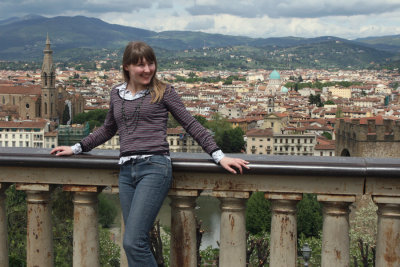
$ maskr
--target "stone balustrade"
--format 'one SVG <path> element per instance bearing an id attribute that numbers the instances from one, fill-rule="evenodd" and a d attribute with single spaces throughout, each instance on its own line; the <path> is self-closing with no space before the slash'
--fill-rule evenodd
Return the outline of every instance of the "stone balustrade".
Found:
<path id="1" fill-rule="evenodd" d="M 216 165 L 204 154 L 172 153 L 174 181 L 169 194 L 171 201 L 171 266 L 188 267 L 197 266 L 195 221 L 194 212 L 196 198 L 200 195 L 209 195 L 219 199 L 221 207 L 220 252 L 219 264 L 223 267 L 246 267 L 245 204 L 252 192 L 261 191 L 272 202 L 271 245 L 270 267 L 295 267 L 297 262 L 296 203 L 302 199 L 302 193 L 314 193 L 323 206 L 322 267 L 350 266 L 349 245 L 349 205 L 355 201 L 356 197 L 365 194 L 370 194 L 378 207 L 378 234 L 376 254 L 376 266 L 400 266 L 400 159 L 387 159 L 327 157 L 281 156 L 262 156 L 236 155 L 249 160 L 251 169 L 240 175 L 231 175 Z M 95 150 L 91 153 L 69 157 L 54 157 L 47 149 L 0 148 L 0 266 L 8 267 L 7 222 L 5 207 L 5 191 L 10 184 L 15 184 L 17 189 L 27 191 L 27 266 L 54 266 L 54 261 L 49 199 L 53 185 L 62 185 L 64 190 L 73 192 L 74 215 L 73 248 L 73 265 L 81 267 L 92 267 L 99 266 L 99 247 L 97 221 L 97 196 L 106 186 L 117 190 L 118 168 L 117 152 L 113 151 Z M 127 266 L 126 262 L 122 260 L 121 266 Z"/>

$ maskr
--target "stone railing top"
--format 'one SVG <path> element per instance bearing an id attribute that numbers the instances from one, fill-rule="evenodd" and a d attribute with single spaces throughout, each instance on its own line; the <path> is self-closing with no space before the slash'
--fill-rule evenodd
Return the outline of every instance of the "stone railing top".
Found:
<path id="1" fill-rule="evenodd" d="M 276 156 L 233 154 L 231 156 L 243 158 L 250 162 L 250 170 L 245 170 L 243 175 L 231 175 L 220 166 L 216 165 L 206 153 L 171 153 L 174 175 L 173 189 L 198 190 L 266 191 L 275 192 L 308 192 L 334 194 L 361 194 L 377 190 L 384 195 L 400 194 L 400 165 L 400 159 L 390 158 L 325 157 L 301 156 Z M 118 151 L 108 150 L 94 150 L 89 153 L 67 157 L 58 157 L 49 154 L 50 149 L 16 148 L 0 148 L 0 182 L 44 183 L 57 184 L 83 184 L 106 186 L 117 186 L 118 164 Z M 368 179 L 374 182 L 368 184 Z"/>

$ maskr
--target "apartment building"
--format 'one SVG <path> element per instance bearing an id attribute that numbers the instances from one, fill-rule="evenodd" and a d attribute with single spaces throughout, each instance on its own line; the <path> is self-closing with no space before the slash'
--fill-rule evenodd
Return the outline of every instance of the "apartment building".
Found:
<path id="1" fill-rule="evenodd" d="M 316 143 L 316 134 L 275 134 L 273 137 L 273 145 L 274 149 L 273 154 L 276 155 L 296 155 L 313 156 Z"/>
<path id="2" fill-rule="evenodd" d="M 56 134 L 46 135 L 49 131 L 49 123 L 45 120 L 41 120 L 39 121 L 20 121 L 16 122 L 12 121 L 0 121 L 0 147 L 22 147 L 45 148 L 49 148 L 54 147 L 57 143 L 57 138 Z"/>
<path id="3" fill-rule="evenodd" d="M 195 153 L 199 153 L 203 152 L 203 150 L 199 144 L 180 126 L 179 126 L 175 128 L 168 128 L 167 131 L 167 140 L 169 144 L 170 150 L 172 152 L 182 152 Z"/>
<path id="4" fill-rule="evenodd" d="M 253 129 L 246 132 L 247 142 L 246 154 L 255 154 L 268 155 L 273 154 L 273 130 L 270 128 L 266 129 Z"/>

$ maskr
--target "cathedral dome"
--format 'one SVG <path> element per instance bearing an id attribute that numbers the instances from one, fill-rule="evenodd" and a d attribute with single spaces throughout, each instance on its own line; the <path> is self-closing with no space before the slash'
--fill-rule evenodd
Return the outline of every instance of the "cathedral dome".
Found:
<path id="1" fill-rule="evenodd" d="M 275 70 L 273 70 L 269 76 L 269 79 L 277 80 L 281 79 L 280 74 Z"/>
<path id="2" fill-rule="evenodd" d="M 281 92 L 282 93 L 286 93 L 284 94 L 288 93 L 289 89 L 287 87 L 283 86 L 282 85 Z"/>

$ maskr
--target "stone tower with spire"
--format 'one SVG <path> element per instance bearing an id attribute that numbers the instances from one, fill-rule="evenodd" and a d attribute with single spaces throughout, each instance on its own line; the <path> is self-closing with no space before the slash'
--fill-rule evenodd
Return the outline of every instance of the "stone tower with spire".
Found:
<path id="1" fill-rule="evenodd" d="M 59 120 L 57 112 L 57 93 L 55 85 L 55 68 L 53 64 L 52 54 L 53 52 L 50 46 L 51 45 L 48 34 L 47 35 L 46 46 L 44 50 L 44 56 L 42 68 L 41 73 L 41 87 L 42 91 L 41 100 L 41 117 L 47 119 L 55 121 Z"/>

